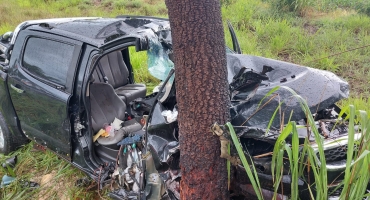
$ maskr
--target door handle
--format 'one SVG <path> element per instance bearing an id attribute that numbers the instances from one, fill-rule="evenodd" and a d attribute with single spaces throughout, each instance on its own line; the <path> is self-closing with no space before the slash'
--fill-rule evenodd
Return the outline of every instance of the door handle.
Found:
<path id="1" fill-rule="evenodd" d="M 18 93 L 22 93 L 25 91 L 21 89 L 17 86 L 12 85 L 14 84 L 10 84 L 11 88 L 14 90 Z"/>

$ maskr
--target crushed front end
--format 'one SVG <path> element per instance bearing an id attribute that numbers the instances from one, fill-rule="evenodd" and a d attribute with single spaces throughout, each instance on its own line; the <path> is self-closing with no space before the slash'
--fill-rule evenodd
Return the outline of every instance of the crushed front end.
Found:
<path id="1" fill-rule="evenodd" d="M 300 103 L 296 98 L 297 94 L 306 101 L 309 109 L 313 115 L 315 124 L 321 135 L 324 146 L 328 172 L 328 183 L 335 183 L 343 179 L 343 171 L 345 167 L 348 126 L 347 122 L 339 118 L 340 109 L 335 103 L 349 95 L 349 87 L 347 82 L 330 72 L 261 57 L 229 53 L 227 57 L 227 65 L 231 104 L 230 111 L 232 124 L 236 132 L 245 154 L 256 167 L 261 186 L 267 193 L 274 190 L 271 171 L 272 154 L 275 143 L 286 123 L 293 121 L 297 124 L 299 141 L 301 145 L 308 138 L 313 149 L 317 149 L 313 134 L 308 126 L 307 119 L 307 113 L 302 110 Z M 148 40 L 148 67 L 151 74 L 162 81 L 152 94 L 145 97 L 136 99 L 130 103 L 130 115 L 141 123 L 141 129 L 125 136 L 123 140 L 118 143 L 119 149 L 116 153 L 118 162 L 112 166 L 110 176 L 119 184 L 115 191 L 109 194 L 114 199 L 180 199 L 180 187 L 181 173 L 179 164 L 180 158 L 179 134 L 177 119 L 177 106 L 174 75 L 172 70 L 175 66 L 171 60 L 172 54 L 172 46 L 169 25 L 156 29 L 149 28 L 141 32 Z M 232 185 L 235 196 L 252 198 L 253 192 L 250 188 L 250 181 L 242 165 L 236 165 L 233 170 Z M 289 196 L 291 180 L 289 162 L 283 162 L 283 176 L 281 186 L 284 191 L 284 195 Z M 301 200 L 311 195 L 306 180 L 298 180 Z M 312 174 L 306 173 L 306 178 L 312 180 Z M 288 136 L 287 143 L 291 142 Z M 100 179 L 102 182 L 107 179 Z"/>

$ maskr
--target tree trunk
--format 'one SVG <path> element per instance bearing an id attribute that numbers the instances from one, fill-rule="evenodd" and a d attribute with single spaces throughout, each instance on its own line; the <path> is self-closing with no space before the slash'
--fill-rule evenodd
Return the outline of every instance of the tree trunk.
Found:
<path id="1" fill-rule="evenodd" d="M 207 199 L 229 199 L 227 188 L 227 177 L 226 160 L 220 158 L 220 145 L 219 138 L 213 135 L 210 131 L 211 125 L 215 122 L 222 124 L 226 122 L 229 118 L 229 107 L 230 103 L 227 79 L 226 57 L 224 35 L 221 17 L 220 4 L 220 0 L 166 0 L 172 33 L 176 79 L 176 87 L 179 112 L 178 116 L 181 153 L 180 154 L 180 164 L 182 176 L 180 187 L 182 200 Z"/>

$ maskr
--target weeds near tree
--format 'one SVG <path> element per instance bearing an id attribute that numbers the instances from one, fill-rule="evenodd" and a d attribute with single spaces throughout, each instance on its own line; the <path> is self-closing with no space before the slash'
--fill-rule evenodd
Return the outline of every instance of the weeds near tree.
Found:
<path id="1" fill-rule="evenodd" d="M 325 149 L 324 140 L 315 124 L 313 116 L 305 100 L 288 87 L 278 86 L 272 90 L 285 89 L 292 93 L 292 96 L 296 98 L 300 104 L 307 117 L 307 127 L 298 127 L 294 121 L 289 121 L 283 128 L 279 136 L 276 141 L 272 155 L 272 161 L 271 166 L 274 185 L 274 199 L 276 199 L 278 194 L 288 195 L 292 199 L 299 199 L 298 179 L 306 182 L 312 199 L 326 199 L 332 194 L 328 192 L 329 186 L 333 183 L 329 183 L 327 177 L 328 172 L 326 166 L 326 162 L 324 150 Z M 341 190 L 340 199 L 363 199 L 370 194 L 365 194 L 370 180 L 370 119 L 366 111 L 361 110 L 355 111 L 355 106 L 349 106 L 349 116 L 348 137 L 342 138 L 346 142 L 348 147 L 347 152 L 346 169 L 341 173 L 344 173 L 344 178 L 341 182 L 337 184 L 335 189 Z M 245 169 L 248 169 L 247 174 L 251 181 L 258 199 L 263 199 L 256 169 L 252 163 L 242 162 Z M 284 160 L 289 160 L 289 174 L 291 182 L 291 194 L 286 194 L 282 191 L 278 191 L 283 175 L 283 164 Z M 309 130 L 313 133 L 315 141 L 314 145 L 306 138 L 303 144 L 299 144 L 298 133 L 298 128 L 305 128 Z M 311 171 L 313 175 L 314 180 L 307 179 L 306 171 Z M 232 138 L 236 147 L 241 146 L 239 140 Z M 246 160 L 242 149 L 239 153 L 241 160 Z M 230 124 L 228 124 L 232 136 L 233 130 Z M 356 130 L 355 118 L 359 123 Z M 272 120 L 277 112 L 279 106 L 273 115 Z M 345 108 L 339 117 L 346 111 Z M 292 138 L 287 142 L 289 135 Z M 334 139 L 332 142 L 341 142 Z M 273 93 L 271 92 L 264 97 Z M 325 142 L 326 146 L 329 143 Z"/>

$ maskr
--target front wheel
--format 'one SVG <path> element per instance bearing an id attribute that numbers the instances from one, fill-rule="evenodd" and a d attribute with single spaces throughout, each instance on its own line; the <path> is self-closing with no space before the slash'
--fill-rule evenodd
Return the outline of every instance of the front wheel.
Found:
<path id="1" fill-rule="evenodd" d="M 12 134 L 9 129 L 2 114 L 0 112 L 0 153 L 5 155 L 15 150 L 21 146 L 27 144 L 29 141 L 25 136 L 20 133 L 17 132 Z"/>

